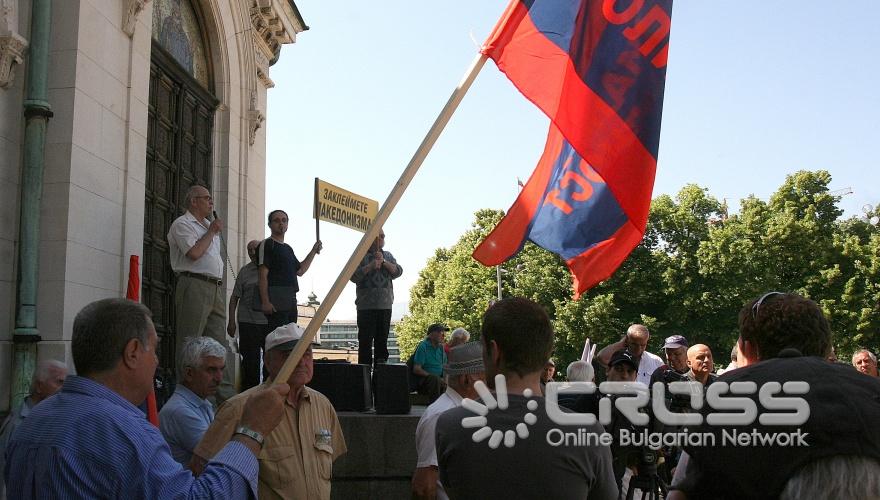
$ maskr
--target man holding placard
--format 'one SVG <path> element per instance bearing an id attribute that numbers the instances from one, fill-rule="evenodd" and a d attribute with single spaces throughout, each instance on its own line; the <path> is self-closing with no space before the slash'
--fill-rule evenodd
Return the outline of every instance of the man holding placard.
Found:
<path id="1" fill-rule="evenodd" d="M 391 253 L 383 250 L 385 239 L 384 230 L 380 230 L 379 234 L 351 278 L 356 285 L 356 297 L 358 336 L 358 364 L 373 365 L 373 346 L 375 341 L 375 364 L 386 363 L 388 357 L 387 340 L 390 328 L 391 310 L 394 299 L 392 280 L 401 276 L 403 271 Z"/>
<path id="2" fill-rule="evenodd" d="M 289 220 L 287 213 L 282 210 L 273 210 L 268 217 L 268 224 L 272 235 L 260 244 L 257 254 L 257 263 L 259 270 L 259 284 L 258 288 L 260 308 L 267 318 L 269 330 L 297 321 L 297 309 L 296 294 L 299 289 L 297 278 L 307 271 L 315 255 L 322 250 L 321 240 L 316 241 L 307 256 L 302 261 L 298 260 L 291 247 L 283 241 L 288 228 Z"/>

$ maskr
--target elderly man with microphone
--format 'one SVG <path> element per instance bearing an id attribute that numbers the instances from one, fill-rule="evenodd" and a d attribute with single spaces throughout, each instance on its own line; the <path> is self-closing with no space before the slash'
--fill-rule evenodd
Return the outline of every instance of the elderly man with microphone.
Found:
<path id="1" fill-rule="evenodd" d="M 176 358 L 179 358 L 184 337 L 208 336 L 219 342 L 228 351 L 225 304 L 226 292 L 222 285 L 224 262 L 221 252 L 220 234 L 223 228 L 222 222 L 215 215 L 210 221 L 214 207 L 212 195 L 204 186 L 194 185 L 188 190 L 185 198 L 186 212 L 172 223 L 167 236 L 169 247 L 171 267 L 178 277 L 175 289 L 176 337 Z M 218 405 L 235 394 L 232 373 L 233 367 L 228 363 L 223 373 L 223 379 L 216 395 Z"/>

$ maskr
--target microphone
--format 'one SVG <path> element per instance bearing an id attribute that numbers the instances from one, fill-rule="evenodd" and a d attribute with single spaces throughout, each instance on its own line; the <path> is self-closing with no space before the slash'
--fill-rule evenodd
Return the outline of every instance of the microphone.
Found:
<path id="1" fill-rule="evenodd" d="M 218 217 L 216 210 L 213 210 L 212 212 L 214 220 L 215 219 L 219 218 Z"/>

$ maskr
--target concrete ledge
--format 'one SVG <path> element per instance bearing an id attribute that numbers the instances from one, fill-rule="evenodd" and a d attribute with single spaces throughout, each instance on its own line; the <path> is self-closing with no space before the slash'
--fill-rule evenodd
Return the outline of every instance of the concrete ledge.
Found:
<path id="1" fill-rule="evenodd" d="M 416 405 L 408 415 L 378 415 L 373 412 L 339 412 L 338 416 L 346 441 L 348 452 L 333 464 L 332 499 L 369 499 L 410 498 L 411 479 L 416 463 L 415 430 L 425 407 Z"/>

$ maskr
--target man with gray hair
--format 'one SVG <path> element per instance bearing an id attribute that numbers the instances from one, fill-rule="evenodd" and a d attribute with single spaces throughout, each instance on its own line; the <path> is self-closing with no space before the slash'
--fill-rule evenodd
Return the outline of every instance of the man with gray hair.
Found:
<path id="1" fill-rule="evenodd" d="M 621 350 L 625 350 L 630 353 L 638 364 L 637 381 L 647 385 L 651 383 L 651 377 L 656 370 L 664 364 L 661 358 L 647 350 L 650 334 L 646 325 L 634 324 L 628 328 L 626 333 L 620 341 L 608 345 L 597 354 L 597 359 L 602 366 L 607 368 L 612 355 Z"/>
<path id="2" fill-rule="evenodd" d="M 572 382 L 591 382 L 590 376 L 592 372 L 590 364 L 581 360 L 577 360 L 567 365 L 566 373 L 567 381 Z"/>
<path id="3" fill-rule="evenodd" d="M 449 409 L 460 406 L 464 398 L 477 399 L 478 395 L 474 387 L 475 382 L 485 379 L 485 371 L 482 356 L 482 345 L 478 342 L 470 342 L 450 348 L 448 362 L 444 368 L 447 384 L 446 392 L 430 405 L 422 415 L 416 428 L 417 466 L 412 482 L 413 497 L 421 499 L 444 499 L 448 498 L 439 480 L 438 465 L 435 442 L 435 432 L 437 420 L 441 413 Z"/>
<path id="4" fill-rule="evenodd" d="M 74 321 L 71 345 L 73 359 L 78 375 L 67 377 L 60 392 L 38 405 L 10 439 L 7 451 L 8 462 L 5 472 L 9 497 L 19 499 L 52 498 L 255 498 L 257 494 L 257 458 L 265 436 L 275 429 L 283 413 L 283 400 L 290 388 L 284 383 L 252 393 L 237 421 L 236 431 L 197 479 L 173 459 L 160 431 L 151 424 L 137 406 L 146 399 L 153 387 L 153 377 L 158 364 L 158 337 L 148 309 L 141 304 L 126 299 L 105 299 L 91 303 L 78 313 Z"/>
<path id="5" fill-rule="evenodd" d="M 221 252 L 220 233 L 223 227 L 222 222 L 216 218 L 209 220 L 213 213 L 214 205 L 212 196 L 205 186 L 193 185 L 187 192 L 185 199 L 186 212 L 172 223 L 167 235 L 171 268 L 178 275 L 174 294 L 176 319 L 175 328 L 176 341 L 175 348 L 176 358 L 180 357 L 185 336 L 209 336 L 228 349 L 226 323 L 226 291 L 223 285 L 224 262 Z M 218 404 L 234 395 L 232 367 L 227 367 L 217 396 Z"/>
<path id="6" fill-rule="evenodd" d="M 454 329 L 450 335 L 449 341 L 445 344 L 444 349 L 447 355 L 453 347 L 467 343 L 470 339 L 470 333 L 464 328 L 460 327 Z"/>
<path id="7" fill-rule="evenodd" d="M 2 472 L 5 466 L 5 454 L 7 442 L 15 429 L 28 417 L 32 409 L 39 403 L 50 396 L 54 395 L 61 387 L 68 372 L 67 365 L 57 360 L 52 359 L 40 361 L 37 365 L 32 377 L 29 394 L 7 417 L 0 427 L 0 498 L 4 498 L 5 484 L 2 478 Z"/>
<path id="8" fill-rule="evenodd" d="M 852 364 L 859 372 L 869 376 L 878 377 L 878 364 L 876 356 L 870 351 L 865 348 L 855 352 L 852 358 Z"/>
<path id="9" fill-rule="evenodd" d="M 159 414 L 161 433 L 169 445 L 173 458 L 186 467 L 191 460 L 193 451 L 214 418 L 213 406 L 207 398 L 215 394 L 220 384 L 225 363 L 226 349 L 216 341 L 208 337 L 190 337 L 185 340 L 178 363 L 178 383 L 174 393 L 163 407 Z"/>

